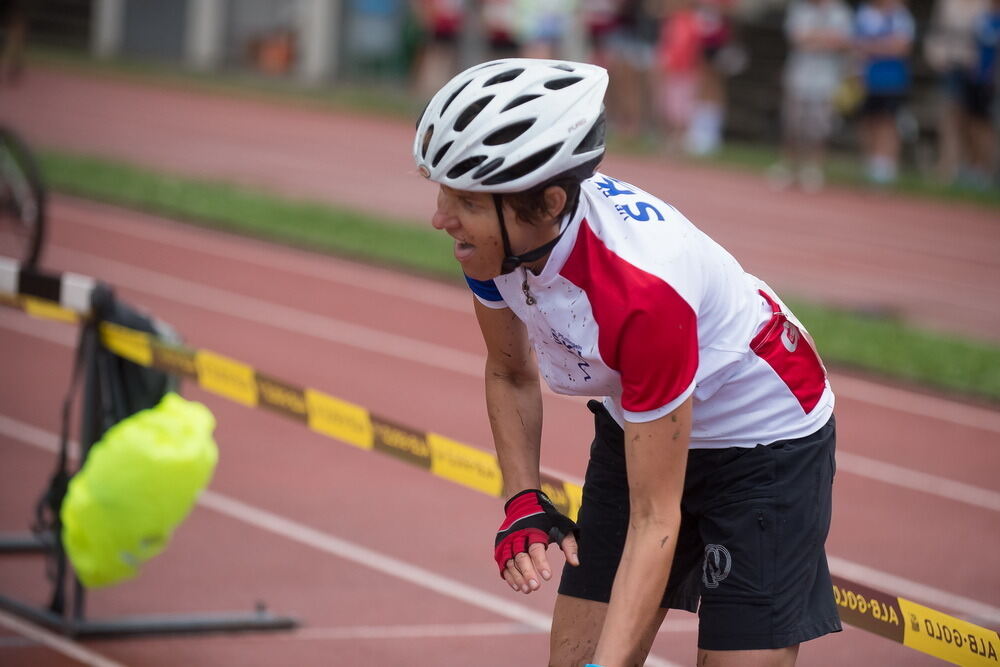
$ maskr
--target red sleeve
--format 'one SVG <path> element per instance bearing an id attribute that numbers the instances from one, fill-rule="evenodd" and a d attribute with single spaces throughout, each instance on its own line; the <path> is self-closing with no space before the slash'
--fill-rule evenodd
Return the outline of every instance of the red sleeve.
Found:
<path id="1" fill-rule="evenodd" d="M 666 281 L 629 263 L 607 248 L 584 221 L 575 246 L 560 273 L 587 293 L 598 328 L 598 344 L 601 356 L 607 365 L 620 373 L 622 385 L 622 407 L 629 412 L 644 412 L 663 407 L 681 396 L 692 385 L 698 365 L 697 317 L 691 305 Z"/>
<path id="2" fill-rule="evenodd" d="M 638 294 L 630 294 L 629 312 L 619 335 L 617 356 L 623 391 L 622 407 L 629 412 L 644 412 L 663 407 L 681 396 L 693 383 L 698 366 L 698 344 L 696 315 L 689 304 L 667 284 L 662 281 Z"/>

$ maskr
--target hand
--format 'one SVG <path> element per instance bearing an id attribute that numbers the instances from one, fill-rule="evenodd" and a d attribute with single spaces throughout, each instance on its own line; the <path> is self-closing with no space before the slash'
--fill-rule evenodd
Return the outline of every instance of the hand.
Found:
<path id="1" fill-rule="evenodd" d="M 576 536 L 578 529 L 575 523 L 556 509 L 544 493 L 536 489 L 529 489 L 520 492 L 509 499 L 505 505 L 506 516 L 496 535 L 494 556 L 499 568 L 501 577 L 514 589 L 527 594 L 540 587 L 539 576 L 546 581 L 552 577 L 546 554 L 547 544 L 557 542 L 571 565 L 579 565 Z"/>

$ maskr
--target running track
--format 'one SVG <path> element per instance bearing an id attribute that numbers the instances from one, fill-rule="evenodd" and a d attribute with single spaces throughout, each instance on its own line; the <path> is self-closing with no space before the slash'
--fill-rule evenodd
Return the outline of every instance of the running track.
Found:
<path id="1" fill-rule="evenodd" d="M 185 394 L 209 404 L 219 420 L 220 466 L 208 492 L 165 553 L 148 564 L 140 579 L 90 596 L 91 617 L 129 613 L 250 610 L 257 599 L 305 621 L 298 633 L 88 642 L 64 645 L 0 616 L 0 664 L 17 665 L 117 664 L 146 665 L 537 665 L 545 660 L 552 587 L 527 597 L 512 593 L 498 580 L 490 558 L 491 536 L 500 517 L 500 502 L 431 477 L 409 466 L 323 438 L 283 418 L 239 406 L 191 388 Z M 95 276 L 118 286 L 121 295 L 178 327 L 192 345 L 231 355 L 277 377 L 330 392 L 391 419 L 488 449 L 490 441 L 481 395 L 482 353 L 466 290 L 348 262 L 236 238 L 102 205 L 56 198 L 48 266 Z M 1000 431 L 999 413 L 836 375 L 840 445 L 834 523 L 828 545 L 835 573 L 995 628 L 1000 626 L 1000 573 L 990 564 L 1000 547 L 997 437 Z M 59 399 L 68 379 L 73 328 L 4 310 L 0 315 L 0 344 L 5 380 L 0 385 L 0 530 L 22 530 L 52 465 Z M 857 629 L 804 645 L 799 665 L 932 665 L 932 659 Z M 571 477 L 582 477 L 590 415 L 579 401 L 546 396 L 544 465 Z M 0 559 L 0 591 L 39 603 L 45 595 L 41 563 L 32 556 Z M 652 664 L 692 664 L 696 639 L 691 615 L 676 613 L 656 642 Z"/>
<path id="2" fill-rule="evenodd" d="M 996 210 L 833 188 L 815 197 L 792 193 L 782 197 L 769 192 L 762 177 L 652 159 L 611 156 L 604 167 L 610 174 L 649 190 L 673 204 L 738 257 L 748 271 L 764 278 L 782 293 L 877 312 L 893 313 L 927 326 L 994 339 L 1000 338 L 1000 226 Z M 427 221 L 435 190 L 416 175 L 409 153 L 413 123 L 245 98 L 237 99 L 180 88 L 48 68 L 32 68 L 19 88 L 2 90 L 0 120 L 22 131 L 34 144 L 115 158 L 164 170 L 263 187 L 287 195 L 334 203 L 407 221 Z"/>

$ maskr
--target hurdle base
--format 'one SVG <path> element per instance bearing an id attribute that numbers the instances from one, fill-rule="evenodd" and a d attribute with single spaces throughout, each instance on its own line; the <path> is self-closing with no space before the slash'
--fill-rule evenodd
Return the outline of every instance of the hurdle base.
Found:
<path id="1" fill-rule="evenodd" d="M 53 631 L 74 638 L 97 638 L 108 639 L 166 635 L 271 631 L 290 630 L 299 626 L 299 621 L 291 617 L 273 615 L 260 604 L 254 612 L 218 612 L 194 614 L 131 615 L 101 620 L 69 619 L 45 609 L 27 604 L 0 594 L 0 608 Z"/>
<path id="2" fill-rule="evenodd" d="M 7 553 L 35 553 L 44 552 L 52 546 L 51 537 L 39 535 L 31 532 L 24 532 L 22 533 L 0 533 L 0 554 Z"/>

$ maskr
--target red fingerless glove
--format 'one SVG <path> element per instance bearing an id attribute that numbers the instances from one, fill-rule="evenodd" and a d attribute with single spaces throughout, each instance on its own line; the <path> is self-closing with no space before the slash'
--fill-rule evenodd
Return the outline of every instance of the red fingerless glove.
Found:
<path id="1" fill-rule="evenodd" d="M 559 512 L 543 492 L 536 489 L 529 489 L 520 492 L 509 499 L 504 507 L 506 516 L 496 535 L 494 556 L 502 577 L 508 561 L 521 552 L 527 552 L 531 544 L 540 543 L 546 546 L 554 541 L 560 543 L 569 534 L 578 535 L 578 529 L 575 522 Z"/>

